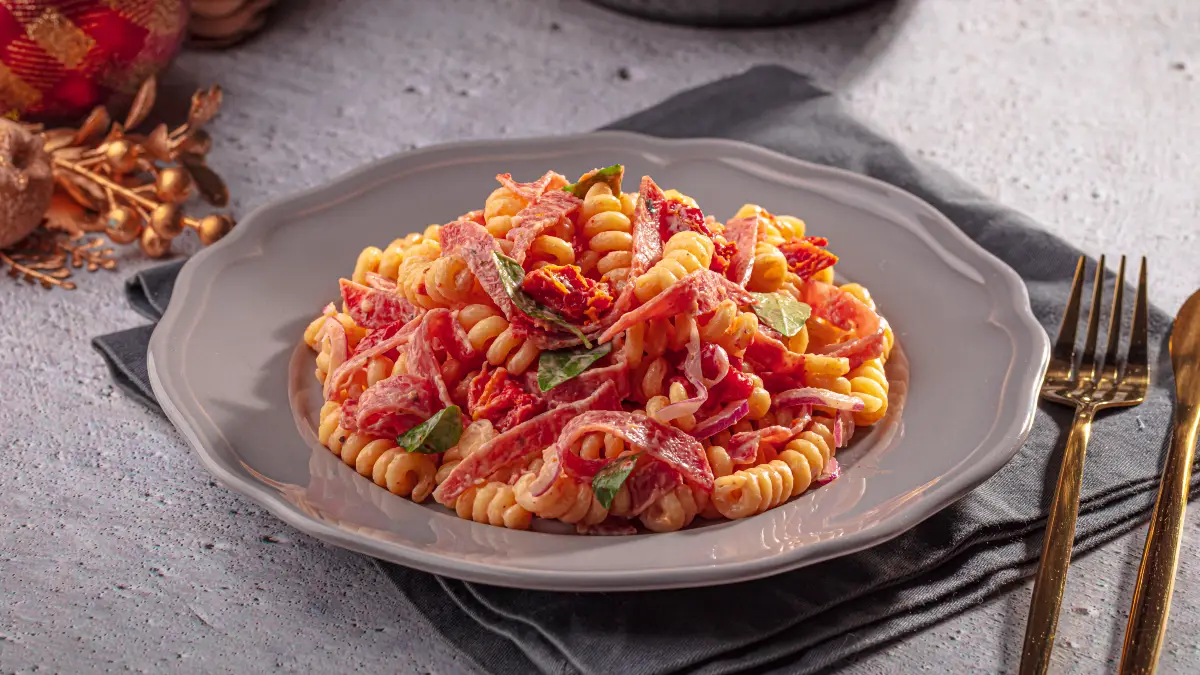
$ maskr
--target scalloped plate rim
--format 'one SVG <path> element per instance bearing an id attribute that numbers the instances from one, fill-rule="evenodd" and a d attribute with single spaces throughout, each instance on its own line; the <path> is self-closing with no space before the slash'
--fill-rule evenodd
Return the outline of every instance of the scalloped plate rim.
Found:
<path id="1" fill-rule="evenodd" d="M 738 582 L 769 576 L 873 547 L 896 537 L 950 505 L 997 472 L 1020 450 L 1032 427 L 1041 378 L 1049 358 L 1050 340 L 1031 312 L 1027 288 L 1014 270 L 969 238 L 942 213 L 910 192 L 866 175 L 798 159 L 751 143 L 722 138 L 664 138 L 623 131 L 599 131 L 571 135 L 460 141 L 429 146 L 381 158 L 324 183 L 258 206 L 223 240 L 199 252 L 184 264 L 176 282 L 171 304 L 153 332 L 148 355 L 148 372 L 152 389 L 164 411 L 209 472 L 229 488 L 252 499 L 280 519 L 306 533 L 345 548 L 424 571 L 482 583 L 532 589 L 586 591 L 666 589 Z M 801 168 L 876 190 L 909 202 L 928 212 L 936 230 L 926 224 L 925 232 L 939 242 L 946 236 L 975 255 L 975 271 L 985 264 L 1004 281 L 1007 293 L 992 296 L 1010 298 L 1008 305 L 992 307 L 994 322 L 1005 328 L 1017 349 L 1017 328 L 1031 341 L 1028 364 L 1016 392 L 1019 414 L 996 425 L 986 439 L 995 446 L 988 459 L 943 475 L 937 490 L 913 505 L 850 534 L 801 546 L 766 559 L 688 568 L 684 570 L 616 571 L 604 573 L 501 567 L 459 560 L 357 534 L 301 511 L 273 488 L 239 467 L 229 467 L 200 437 L 189 414 L 176 398 L 177 388 L 164 380 L 158 363 L 171 351 L 170 336 L 188 312 L 184 309 L 208 295 L 197 280 L 247 256 L 242 244 L 259 243 L 273 229 L 287 225 L 279 216 L 344 201 L 388 179 L 387 167 L 424 156 L 501 149 L 517 152 L 522 145 L 577 143 L 609 138 L 617 144 L 627 144 L 645 154 L 687 146 L 723 150 L 743 158 Z M 1018 370 L 1015 357 L 1005 377 Z M 321 204 L 310 207 L 306 203 L 323 197 Z"/>

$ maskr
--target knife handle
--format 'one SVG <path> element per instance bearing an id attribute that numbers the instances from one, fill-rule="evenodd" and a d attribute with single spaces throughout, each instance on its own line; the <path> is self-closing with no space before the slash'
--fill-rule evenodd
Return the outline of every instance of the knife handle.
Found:
<path id="1" fill-rule="evenodd" d="M 1175 411 L 1173 435 L 1151 521 L 1135 588 L 1119 671 L 1123 675 L 1142 674 L 1149 675 L 1155 671 L 1165 636 L 1172 592 L 1178 566 L 1180 546 L 1200 417 L 1200 410 L 1193 405 L 1178 404 Z"/>

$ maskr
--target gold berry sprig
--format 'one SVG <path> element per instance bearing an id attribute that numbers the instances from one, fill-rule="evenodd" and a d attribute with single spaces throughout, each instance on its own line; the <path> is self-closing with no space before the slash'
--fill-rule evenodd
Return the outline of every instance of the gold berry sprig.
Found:
<path id="1" fill-rule="evenodd" d="M 194 93 L 186 122 L 173 129 L 161 123 L 145 134 L 129 131 L 139 126 L 153 107 L 156 96 L 156 81 L 152 76 L 142 85 L 123 124 L 112 120 L 107 108 L 96 107 L 79 129 L 55 129 L 44 132 L 47 152 L 51 155 L 56 186 L 82 211 L 72 209 L 60 199 L 58 205 L 64 212 L 54 219 L 68 231 L 89 232 L 102 231 L 117 245 L 138 242 L 143 252 L 152 257 L 161 257 L 170 252 L 170 242 L 188 227 L 196 230 L 202 243 L 208 246 L 226 235 L 235 224 L 232 218 L 224 214 L 212 214 L 199 219 L 186 216 L 181 206 L 197 191 L 206 202 L 218 207 L 226 206 L 230 195 L 222 179 L 207 166 L 206 159 L 212 140 L 203 127 L 219 112 L 223 92 L 216 86 Z"/>
<path id="2" fill-rule="evenodd" d="M 206 158 L 213 142 L 204 128 L 219 111 L 223 94 L 217 85 L 194 93 L 186 122 L 173 128 L 160 123 L 145 134 L 137 131 L 155 105 L 157 82 L 152 76 L 142 84 L 123 122 L 114 121 L 106 108 L 98 105 L 78 128 L 43 129 L 40 125 L 21 125 L 26 131 L 41 135 L 44 144 L 35 151 L 49 160 L 53 182 L 53 194 L 37 208 L 45 208 L 42 224 L 28 237 L 0 251 L 0 267 L 8 266 L 8 275 L 46 286 L 71 289 L 76 287 L 69 279 L 72 269 L 116 269 L 113 249 L 100 235 L 119 245 L 136 243 L 147 256 L 158 258 L 170 253 L 172 240 L 191 227 L 206 246 L 228 235 L 236 223 L 228 214 L 216 213 L 197 218 L 184 214 L 184 204 L 195 194 L 216 208 L 228 206 L 229 194 L 225 183 L 207 164 Z"/>

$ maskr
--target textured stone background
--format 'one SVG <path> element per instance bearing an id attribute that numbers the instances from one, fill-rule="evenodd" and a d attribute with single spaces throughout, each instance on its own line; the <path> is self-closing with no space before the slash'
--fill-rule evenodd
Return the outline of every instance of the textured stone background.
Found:
<path id="1" fill-rule="evenodd" d="M 1192 0 L 1058 0 L 922 0 L 881 6 L 850 17 L 783 30 L 714 32 L 647 24 L 573 0 L 450 0 L 403 2 L 286 2 L 266 35 L 232 52 L 183 54 L 166 81 L 179 102 L 198 85 L 218 81 L 228 93 L 211 161 L 231 183 L 238 212 L 326 180 L 377 157 L 446 140 L 547 134 L 588 130 L 700 83 L 768 61 L 789 65 L 834 88 L 865 119 L 1091 253 L 1149 254 L 1155 302 L 1172 312 L 1199 283 L 1200 148 L 1200 5 Z M 121 280 L 142 262 L 131 256 L 122 274 L 90 276 L 75 293 L 46 292 L 0 280 L 0 627 L 0 672 L 252 672 L 256 671 L 454 673 L 472 670 L 399 598 L 366 559 L 301 535 L 210 479 L 168 423 L 113 388 L 89 338 L 143 323 L 124 303 Z M 917 636 L 845 665 L 845 672 L 1015 672 L 1029 592 L 1028 584 Z M 1114 670 L 1142 537 L 1140 531 L 1078 561 L 1072 570 L 1054 661 L 1057 672 L 1102 673 Z M 1200 516 L 1189 523 L 1162 673 L 1200 671 Z"/>

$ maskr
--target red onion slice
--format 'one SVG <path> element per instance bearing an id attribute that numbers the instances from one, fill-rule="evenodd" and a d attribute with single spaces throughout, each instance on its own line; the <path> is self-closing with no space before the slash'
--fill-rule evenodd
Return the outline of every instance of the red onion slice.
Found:
<path id="1" fill-rule="evenodd" d="M 837 410 L 844 410 L 859 412 L 865 408 L 862 400 L 853 396 L 841 394 L 826 389 L 815 387 L 805 387 L 786 391 L 774 397 L 774 404 L 780 408 L 802 405 L 820 406 Z"/>
<path id="2" fill-rule="evenodd" d="M 749 411 L 749 405 L 746 400 L 730 402 L 726 407 L 702 421 L 698 422 L 696 426 L 691 433 L 695 438 L 704 439 L 724 431 L 735 424 L 747 415 Z"/>
<path id="3" fill-rule="evenodd" d="M 835 480 L 840 476 L 841 470 L 840 464 L 836 458 L 831 457 L 823 472 L 815 479 L 814 483 L 818 486 L 823 486 Z"/>

